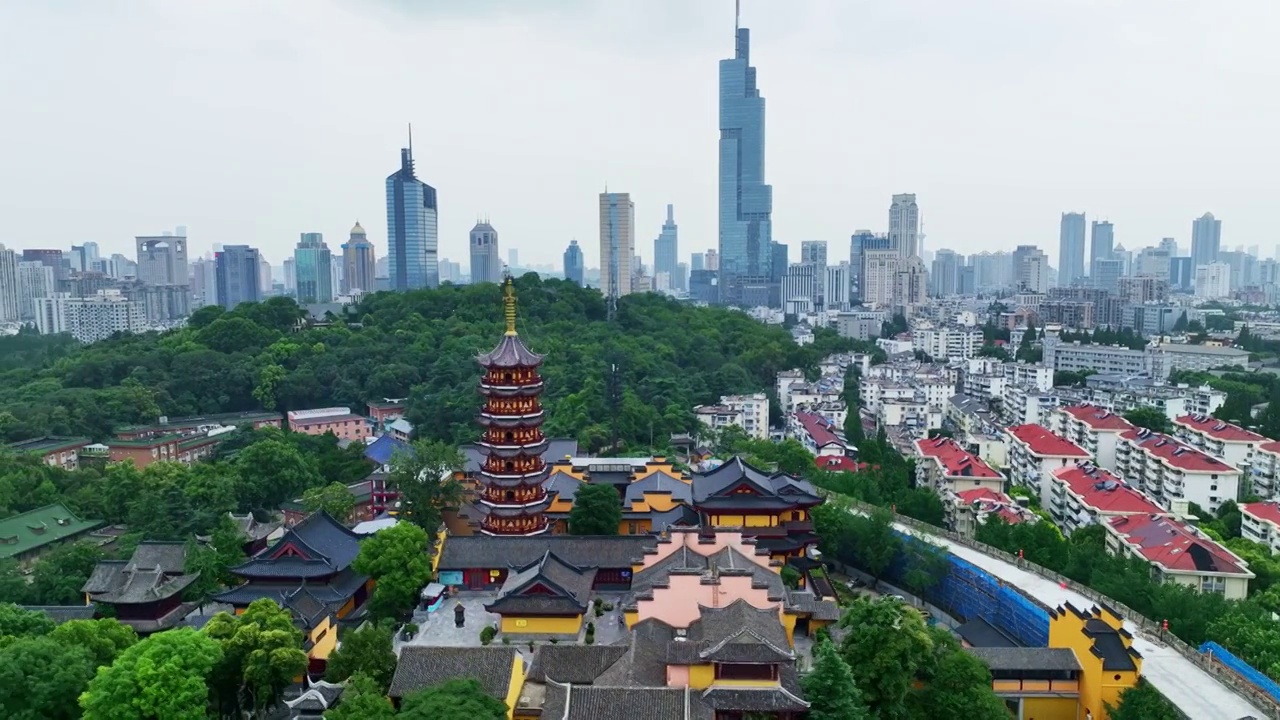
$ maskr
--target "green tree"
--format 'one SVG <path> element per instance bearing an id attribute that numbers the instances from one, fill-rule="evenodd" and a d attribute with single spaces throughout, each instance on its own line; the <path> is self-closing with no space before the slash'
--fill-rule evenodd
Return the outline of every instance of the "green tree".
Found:
<path id="1" fill-rule="evenodd" d="M 367 676 L 357 673 L 348 679 L 338 705 L 324 714 L 325 720 L 392 720 L 396 715 L 395 709 L 385 694 L 385 689 Z"/>
<path id="2" fill-rule="evenodd" d="M 451 680 L 411 694 L 404 698 L 401 710 L 397 717 L 406 720 L 504 720 L 507 716 L 506 703 L 488 695 L 476 680 Z"/>
<path id="3" fill-rule="evenodd" d="M 298 497 L 307 489 L 318 486 L 323 482 L 313 459 L 302 454 L 276 431 L 263 440 L 253 443 L 238 454 L 234 463 L 238 474 L 237 493 L 243 511 L 273 511 L 284 501 Z"/>
<path id="4" fill-rule="evenodd" d="M 368 624 L 345 635 L 340 646 L 328 659 L 326 674 L 328 680 L 336 682 L 358 677 L 373 682 L 381 694 L 387 691 L 395 672 L 397 661 L 393 648 L 392 630 L 389 624 Z"/>
<path id="5" fill-rule="evenodd" d="M 902 548 L 902 540 L 892 527 L 892 515 L 888 510 L 877 509 L 869 516 L 855 516 L 852 523 L 853 541 L 857 549 L 854 551 L 860 567 L 878 581 Z"/>
<path id="6" fill-rule="evenodd" d="M 29 587 L 26 576 L 22 572 L 20 567 L 16 561 L 10 558 L 0 559 L 0 603 L 26 604 L 26 599 L 29 593 Z"/>
<path id="7" fill-rule="evenodd" d="M 56 627 L 56 623 L 46 613 L 37 611 L 30 611 L 11 603 L 0 603 L 0 638 L 9 637 L 22 637 L 47 635 Z"/>
<path id="8" fill-rule="evenodd" d="M 110 666 L 99 671 L 79 698 L 85 720 L 150 720 L 158 718 L 169 720 L 204 720 L 210 694 L 205 680 L 221 658 L 221 648 L 215 640 L 193 629 L 179 628 L 150 636 L 124 651 Z"/>
<path id="9" fill-rule="evenodd" d="M 341 483 L 336 482 L 323 486 L 309 489 L 302 495 L 302 503 L 307 512 L 315 512 L 323 510 L 340 522 L 347 522 L 350 518 L 355 506 L 355 499 L 348 487 Z"/>
<path id="10" fill-rule="evenodd" d="M 74 647 L 84 650 L 88 655 L 94 667 L 108 666 L 122 653 L 138 641 L 138 637 L 134 629 L 112 618 L 101 619 L 72 620 L 59 625 L 49 633 L 49 637 L 67 647 Z"/>
<path id="11" fill-rule="evenodd" d="M 580 485 L 575 494 L 574 503 L 569 515 L 569 532 L 575 535 L 617 535 L 622 518 L 621 499 L 613 486 L 605 484 L 588 484 Z"/>
<path id="12" fill-rule="evenodd" d="M 808 714 L 809 720 L 869 720 L 872 716 L 862 700 L 862 696 L 855 682 L 853 673 L 832 642 L 826 640 L 818 642 L 814 649 L 814 663 L 812 671 L 802 677 L 801 682 L 805 697 L 810 704 Z"/>
<path id="13" fill-rule="evenodd" d="M 0 715 L 11 720 L 58 720 L 76 718 L 81 716 L 75 700 L 93 677 L 96 666 L 85 649 L 71 645 L 66 645 L 50 637 L 27 637 L 14 640 L 0 650 Z"/>
<path id="14" fill-rule="evenodd" d="M 1144 680 L 1140 680 L 1137 686 L 1124 690 L 1119 697 L 1119 703 L 1115 706 L 1107 705 L 1107 712 L 1110 720 L 1179 720 L 1182 716 L 1159 692 Z"/>
<path id="15" fill-rule="evenodd" d="M 274 600 L 263 598 L 251 603 L 241 615 L 219 613 L 205 625 L 204 634 L 217 642 L 221 650 L 221 657 L 209 677 L 215 704 L 223 714 L 257 713 L 273 706 L 287 687 L 307 669 L 307 655 L 302 649 L 303 634 L 294 624 L 290 612 L 276 604 Z"/>
<path id="16" fill-rule="evenodd" d="M 840 647 L 841 655 L 852 671 L 855 681 L 874 718 L 904 718 L 907 712 L 906 700 L 918 672 L 932 650 L 932 638 L 919 615 L 902 603 L 887 599 L 873 601 L 859 596 L 846 610 L 838 625 L 846 631 Z"/>
<path id="17" fill-rule="evenodd" d="M 401 522 L 363 541 L 353 567 L 357 572 L 370 576 L 376 581 L 369 607 L 370 616 L 380 619 L 399 619 L 408 614 L 417 603 L 421 590 L 431 579 L 430 540 L 425 530 L 413 524 Z"/>
<path id="18" fill-rule="evenodd" d="M 91 544 L 78 542 L 59 545 L 44 555 L 36 562 L 32 575 L 31 591 L 29 597 L 33 604 L 48 605 L 68 605 L 83 603 L 83 596 L 81 589 L 96 565 L 103 557 L 101 550 Z"/>
<path id="19" fill-rule="evenodd" d="M 236 580 L 230 569 L 242 563 L 245 558 L 243 547 L 245 539 L 237 526 L 228 516 L 222 516 L 207 543 L 188 542 L 185 573 L 199 573 L 197 580 L 187 589 L 186 594 L 190 601 L 199 602 L 210 596 L 220 588 L 234 584 Z"/>
<path id="20" fill-rule="evenodd" d="M 401 516 L 433 536 L 442 524 L 442 510 L 457 507 L 462 501 L 462 488 L 454 475 L 463 468 L 463 459 L 455 447 L 443 442 L 415 441 L 408 451 L 396 453 L 392 460 L 388 483 L 398 491 L 401 497 Z"/>
<path id="21" fill-rule="evenodd" d="M 932 649 L 931 661 L 924 663 L 920 688 L 912 698 L 911 705 L 917 708 L 917 717 L 963 718 L 975 720 L 1007 720 L 1008 712 L 1003 701 L 993 692 L 991 674 L 981 660 L 962 649 L 958 641 L 947 631 L 931 627 Z"/>
<path id="22" fill-rule="evenodd" d="M 1124 418 L 1136 426 L 1149 429 L 1156 432 L 1167 434 L 1173 432 L 1172 423 L 1164 413 L 1158 409 L 1147 407 L 1141 407 L 1130 411 L 1124 414 Z"/>

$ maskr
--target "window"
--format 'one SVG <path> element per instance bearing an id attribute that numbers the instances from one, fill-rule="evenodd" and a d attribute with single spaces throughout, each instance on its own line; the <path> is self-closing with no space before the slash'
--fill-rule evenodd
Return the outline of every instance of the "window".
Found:
<path id="1" fill-rule="evenodd" d="M 1206 593 L 1225 594 L 1225 578 L 1219 577 L 1212 577 L 1206 576 L 1201 578 L 1200 591 Z"/>

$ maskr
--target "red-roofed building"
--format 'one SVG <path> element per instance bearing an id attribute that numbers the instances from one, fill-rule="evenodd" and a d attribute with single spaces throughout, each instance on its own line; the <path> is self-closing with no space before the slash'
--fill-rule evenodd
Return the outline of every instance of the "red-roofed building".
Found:
<path id="1" fill-rule="evenodd" d="M 1227 599 L 1244 599 L 1248 591 L 1248 582 L 1255 577 L 1244 560 L 1193 527 L 1167 517 L 1143 515 L 1126 515 L 1110 518 L 1107 523 L 1107 550 L 1113 554 L 1122 554 L 1143 559 L 1153 566 L 1156 580 L 1180 584 L 1200 592 L 1221 594 Z"/>
<path id="2" fill-rule="evenodd" d="M 1207 511 L 1216 513 L 1222 502 L 1240 498 L 1242 473 L 1239 469 L 1168 436 L 1145 429 L 1132 429 L 1121 434 L 1116 455 L 1116 473 L 1134 484 L 1164 507 L 1177 510 L 1180 501 L 1195 502 Z"/>
<path id="3" fill-rule="evenodd" d="M 1042 507 L 1049 506 L 1052 473 L 1059 469 L 1090 459 L 1090 454 L 1075 444 L 1039 425 L 1029 424 L 1012 426 L 1005 431 L 1009 441 L 1009 460 L 1010 478 L 1013 483 L 1030 489 L 1038 493 Z"/>
<path id="4" fill-rule="evenodd" d="M 1205 415 L 1183 415 L 1174 420 L 1176 435 L 1183 441 L 1238 468 L 1245 469 L 1252 463 L 1257 448 L 1268 442 L 1268 438 L 1233 424 Z"/>
<path id="5" fill-rule="evenodd" d="M 916 452 L 920 459 L 917 464 L 917 482 L 922 486 L 932 488 L 941 495 L 948 490 L 958 492 L 978 488 L 985 488 L 1003 494 L 1005 478 L 980 458 L 966 451 L 949 437 L 914 440 Z"/>
<path id="6" fill-rule="evenodd" d="M 815 457 L 815 464 L 821 469 L 833 472 L 857 472 L 865 470 L 869 467 L 867 463 L 857 462 L 853 457 L 845 455 L 828 455 Z"/>
<path id="7" fill-rule="evenodd" d="M 1104 408 L 1088 404 L 1058 407 L 1049 414 L 1048 429 L 1072 442 L 1090 454 L 1098 465 L 1110 470 L 1116 470 L 1116 451 L 1121 433 L 1133 429 L 1133 425 L 1122 417 Z"/>
<path id="8" fill-rule="evenodd" d="M 832 425 L 830 421 L 818 414 L 806 412 L 794 412 L 788 434 L 799 441 L 815 456 L 843 456 L 848 454 L 848 447 L 841 430 Z"/>
<path id="9" fill-rule="evenodd" d="M 1081 527 L 1104 522 L 1115 516 L 1132 515 L 1155 515 L 1171 517 L 1172 515 L 1138 490 L 1131 488 L 1110 472 L 1091 463 L 1083 463 L 1056 470 L 1051 476 L 1050 502 L 1044 506 L 1064 533 L 1068 535 Z"/>
<path id="10" fill-rule="evenodd" d="M 1039 519 L 1031 510 L 1019 504 L 1004 493 L 983 487 L 978 487 L 957 492 L 947 490 L 943 495 L 947 526 L 953 531 L 963 536 L 972 537 L 978 526 L 985 522 L 990 515 L 998 515 L 1011 525 L 1026 522 L 1035 522 Z"/>
<path id="11" fill-rule="evenodd" d="M 1239 506 L 1242 514 L 1241 533 L 1243 538 L 1269 546 L 1273 554 L 1280 554 L 1280 502 L 1274 501 L 1247 503 Z"/>
<path id="12" fill-rule="evenodd" d="M 1257 446 L 1249 472 L 1250 493 L 1266 499 L 1275 498 L 1280 490 L 1276 480 L 1280 477 L 1280 442 L 1269 441 Z"/>

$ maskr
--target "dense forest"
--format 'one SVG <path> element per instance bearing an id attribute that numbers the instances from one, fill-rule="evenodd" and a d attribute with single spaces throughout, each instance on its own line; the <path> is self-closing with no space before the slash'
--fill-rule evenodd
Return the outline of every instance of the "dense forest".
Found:
<path id="1" fill-rule="evenodd" d="M 155 421 L 161 414 L 173 417 L 269 408 L 282 411 L 344 405 L 360 412 L 367 401 L 409 397 L 409 416 L 421 437 L 456 443 L 474 439 L 479 371 L 474 356 L 493 347 L 503 331 L 501 289 L 493 283 L 410 292 L 373 294 L 331 323 L 302 324 L 300 307 L 286 297 L 244 304 L 229 312 L 213 305 L 194 312 L 186 328 L 163 333 L 121 336 L 83 347 L 64 336 L 19 335 L 0 339 L 0 440 L 11 441 L 48 434 L 106 438 L 117 426 Z M 585 449 L 600 450 L 612 439 L 615 406 L 619 441 L 636 446 L 663 445 L 668 434 L 695 430 L 694 405 L 716 402 L 720 395 L 771 389 L 776 371 L 796 367 L 811 369 L 822 356 L 854 346 L 831 331 L 819 330 L 814 344 L 798 347 L 785 329 L 760 323 L 734 310 L 691 306 L 650 293 L 621 298 L 614 322 L 607 322 L 605 302 L 598 291 L 560 280 L 543 280 L 531 273 L 515 280 L 520 334 L 533 351 L 544 354 L 548 434 L 577 437 Z M 616 394 L 612 393 L 610 366 L 617 367 Z"/>

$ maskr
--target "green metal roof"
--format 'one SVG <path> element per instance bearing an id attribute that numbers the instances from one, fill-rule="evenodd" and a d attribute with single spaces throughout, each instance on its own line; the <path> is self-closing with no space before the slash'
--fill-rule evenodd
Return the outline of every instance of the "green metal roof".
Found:
<path id="1" fill-rule="evenodd" d="M 78 448 L 91 443 L 90 438 L 44 436 L 12 443 L 5 447 L 15 452 L 24 453 L 28 452 L 45 454 Z"/>
<path id="2" fill-rule="evenodd" d="M 81 520 L 62 504 L 53 504 L 0 520 L 0 558 L 14 557 L 89 531 L 101 525 L 102 520 Z"/>

